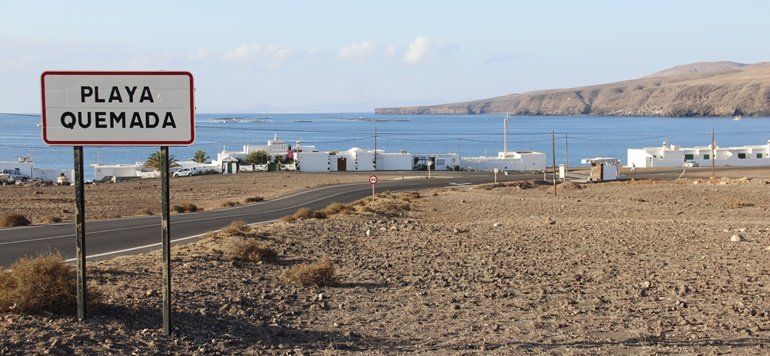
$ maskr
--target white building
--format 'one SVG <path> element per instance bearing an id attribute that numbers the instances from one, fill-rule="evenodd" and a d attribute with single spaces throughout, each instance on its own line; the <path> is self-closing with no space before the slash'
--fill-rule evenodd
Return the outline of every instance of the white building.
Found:
<path id="1" fill-rule="evenodd" d="M 620 176 L 619 172 L 620 166 L 620 160 L 616 158 L 600 157 L 593 158 L 589 158 L 581 160 L 582 164 L 590 165 L 590 174 L 588 180 L 591 181 L 608 181 L 617 180 Z"/>
<path id="2" fill-rule="evenodd" d="M 120 178 L 129 178 L 133 177 L 146 178 L 155 178 L 160 176 L 160 172 L 153 169 L 145 167 L 143 162 L 137 162 L 133 164 L 115 164 L 111 165 L 97 164 L 91 164 L 94 170 L 94 181 L 101 181 L 107 178 L 115 177 Z M 178 166 L 168 169 L 172 173 L 183 168 L 188 168 L 192 170 L 197 174 L 201 174 L 211 171 L 220 172 L 219 166 L 209 163 L 200 163 L 192 161 L 177 161 Z"/>
<path id="3" fill-rule="evenodd" d="M 711 166 L 711 146 L 700 146 L 683 148 L 678 145 L 671 145 L 666 142 L 662 146 L 654 147 L 646 147 L 639 149 L 628 149 L 628 166 L 643 167 L 680 167 L 686 162 L 693 162 L 701 166 Z M 770 166 L 770 140 L 765 145 L 751 145 L 736 147 L 722 147 L 716 146 L 714 165 L 719 166 L 754 167 L 759 166 Z"/>
<path id="4" fill-rule="evenodd" d="M 225 171 L 231 168 L 231 162 L 244 161 L 250 152 L 265 151 L 268 155 L 271 161 L 277 156 L 285 157 L 293 154 L 291 145 L 280 139 L 279 140 L 276 134 L 272 140 L 268 140 L 266 145 L 255 145 L 249 144 L 243 145 L 242 149 L 238 151 L 224 149 L 216 155 L 218 156 L 212 163 Z M 301 145 L 301 151 L 317 151 L 317 149 L 313 146 Z M 301 142 L 297 141 L 295 147 L 295 149 L 299 148 Z"/>
<path id="5" fill-rule="evenodd" d="M 471 157 L 461 157 L 461 169 L 483 171 L 491 171 L 496 168 L 505 171 L 541 171 L 546 169 L 546 156 L 544 153 L 531 151 L 510 151 L 508 152 L 498 152 L 498 156 L 494 157 L 489 156 Z"/>
<path id="6" fill-rule="evenodd" d="M 295 153 L 295 162 L 299 171 L 306 172 L 351 171 L 412 170 L 413 164 L 412 159 L 412 155 L 406 152 L 394 153 L 388 153 L 381 150 L 376 150 L 376 165 L 375 162 L 375 152 L 372 150 L 366 150 L 359 148 L 352 148 L 346 151 L 308 151 L 306 147 L 303 147 L 302 151 Z"/>
<path id="7" fill-rule="evenodd" d="M 460 158 L 458 154 L 454 153 L 446 153 L 442 154 L 413 154 L 413 169 L 418 170 L 425 170 L 428 162 L 432 162 L 430 169 L 438 171 L 445 170 L 460 170 Z"/>

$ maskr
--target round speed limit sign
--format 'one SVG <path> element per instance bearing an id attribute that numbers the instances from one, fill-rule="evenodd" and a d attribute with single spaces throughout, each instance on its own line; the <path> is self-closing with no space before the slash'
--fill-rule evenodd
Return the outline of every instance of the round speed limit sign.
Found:
<path id="1" fill-rule="evenodd" d="M 373 175 L 369 177 L 369 180 L 370 184 L 374 184 L 378 183 L 378 177 Z"/>

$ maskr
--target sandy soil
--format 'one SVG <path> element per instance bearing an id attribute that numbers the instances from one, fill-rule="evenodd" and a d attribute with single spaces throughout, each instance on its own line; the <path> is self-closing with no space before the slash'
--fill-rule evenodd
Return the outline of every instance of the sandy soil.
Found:
<path id="1" fill-rule="evenodd" d="M 340 183 L 365 183 L 371 174 L 367 172 L 359 173 L 308 173 L 279 172 L 275 173 L 245 173 L 234 175 L 218 175 L 172 178 L 170 183 L 172 204 L 191 202 L 201 208 L 208 209 L 222 208 L 222 204 L 229 201 L 243 203 L 245 198 L 259 196 L 268 199 L 309 188 Z M 160 179 L 145 179 L 114 184 L 110 183 L 90 185 L 86 185 L 86 214 L 88 219 L 95 220 L 140 215 L 145 215 L 147 209 L 158 215 L 160 210 Z M 49 223 L 55 217 L 65 220 L 74 220 L 74 187 L 50 186 L 9 186 L 0 188 L 0 216 L 10 212 L 24 215 L 31 219 L 34 224 Z M 400 178 L 402 173 L 378 172 L 380 179 Z M 406 172 L 407 176 L 425 173 L 415 172 Z"/>
<path id="2" fill-rule="evenodd" d="M 561 185 L 555 198 L 550 187 L 527 184 L 455 188 L 425 192 L 406 212 L 375 208 L 373 213 L 334 216 L 324 220 L 308 220 L 257 226 L 250 235 L 273 247 L 282 258 L 279 264 L 231 262 L 221 252 L 221 238 L 210 238 L 174 249 L 175 315 L 178 336 L 170 339 L 160 335 L 159 257 L 157 253 L 115 259 L 94 264 L 91 272 L 109 303 L 86 324 L 76 324 L 71 317 L 0 315 L 0 353 L 76 352 L 81 353 L 300 353 L 332 352 L 464 354 L 469 353 L 515 354 L 524 352 L 569 354 L 714 353 L 767 354 L 770 350 L 770 222 L 767 218 L 770 187 L 761 180 L 724 179 L 718 184 L 690 180 L 677 182 L 640 181 L 582 186 L 571 184 Z M 319 259 L 328 255 L 338 267 L 339 285 L 328 287 L 305 287 L 286 283 L 281 276 L 292 264 Z"/>

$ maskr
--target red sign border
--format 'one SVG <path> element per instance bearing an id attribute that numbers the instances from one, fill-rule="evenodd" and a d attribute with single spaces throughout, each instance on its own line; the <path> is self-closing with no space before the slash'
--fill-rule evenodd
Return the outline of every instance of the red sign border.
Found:
<path id="1" fill-rule="evenodd" d="M 42 109 L 41 113 L 42 117 L 42 127 L 43 141 L 49 145 L 81 146 L 93 145 L 102 146 L 188 146 L 193 144 L 195 140 L 195 117 L 194 94 L 194 79 L 192 74 L 188 71 L 46 71 L 41 74 L 41 87 Z M 191 133 L 189 141 L 52 141 L 47 138 L 47 129 L 45 97 L 45 78 L 49 75 L 183 75 L 189 77 L 190 87 L 190 129 Z"/>
<path id="2" fill-rule="evenodd" d="M 371 175 L 369 178 L 369 183 L 373 185 L 377 184 L 379 182 L 379 178 L 375 175 Z M 375 182 L 371 182 L 372 177 L 373 178 L 375 179 Z"/>

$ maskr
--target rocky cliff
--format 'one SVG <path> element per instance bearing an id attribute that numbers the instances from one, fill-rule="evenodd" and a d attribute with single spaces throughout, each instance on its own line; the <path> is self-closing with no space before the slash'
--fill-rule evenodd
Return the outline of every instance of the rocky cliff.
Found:
<path id="1" fill-rule="evenodd" d="M 513 115 L 577 115 L 581 114 L 629 116 L 697 116 L 770 115 L 770 62 L 750 65 L 731 62 L 709 62 L 678 66 L 638 79 L 606 84 L 566 89 L 549 90 L 523 93 L 465 102 L 426 106 L 383 108 L 374 109 L 376 114 L 464 114 L 509 113 Z"/>

